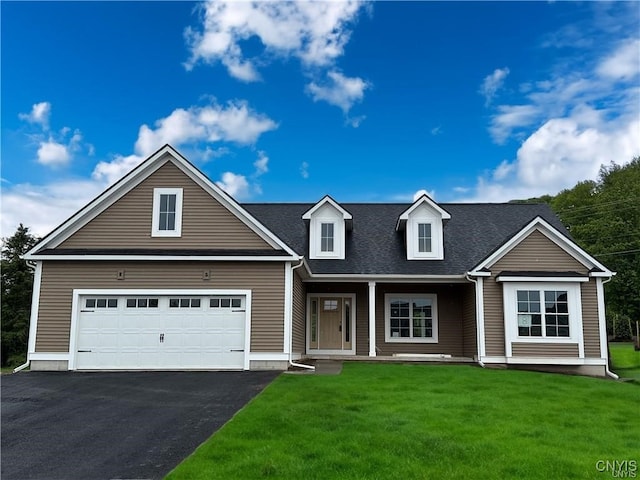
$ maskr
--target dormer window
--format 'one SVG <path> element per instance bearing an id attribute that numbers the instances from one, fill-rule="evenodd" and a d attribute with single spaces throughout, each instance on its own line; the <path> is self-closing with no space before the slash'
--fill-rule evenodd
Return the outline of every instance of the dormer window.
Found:
<path id="1" fill-rule="evenodd" d="M 321 223 L 321 252 L 330 253 L 334 253 L 334 223 Z"/>
<path id="2" fill-rule="evenodd" d="M 155 188 L 153 198 L 152 229 L 151 233 L 153 237 L 181 237 L 183 188 Z"/>
<path id="3" fill-rule="evenodd" d="M 327 195 L 304 214 L 302 218 L 309 221 L 309 259 L 344 259 L 346 250 L 346 232 L 351 229 L 352 215 L 348 212 Z"/>
<path id="4" fill-rule="evenodd" d="M 397 231 L 404 231 L 406 244 L 407 260 L 444 260 L 443 229 L 443 222 L 450 218 L 450 214 L 440 207 L 427 196 L 423 195 L 399 216 L 396 228 Z"/>
<path id="5" fill-rule="evenodd" d="M 418 253 L 432 253 L 431 223 L 429 223 L 418 223 Z"/>

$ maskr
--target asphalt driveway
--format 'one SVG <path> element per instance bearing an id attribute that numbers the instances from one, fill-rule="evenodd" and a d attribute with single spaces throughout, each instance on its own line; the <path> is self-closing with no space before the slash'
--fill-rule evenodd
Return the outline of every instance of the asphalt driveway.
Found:
<path id="1" fill-rule="evenodd" d="M 279 372 L 110 372 L 90 373 L 68 372 L 22 372 L 1 377 L 1 479 L 6 480 L 52 479 L 161 479 L 276 377 Z"/>

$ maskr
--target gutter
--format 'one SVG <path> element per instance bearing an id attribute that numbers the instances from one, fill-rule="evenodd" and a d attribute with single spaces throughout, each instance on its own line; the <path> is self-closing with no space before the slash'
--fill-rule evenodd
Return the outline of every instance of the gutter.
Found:
<path id="1" fill-rule="evenodd" d="M 289 365 L 294 367 L 301 368 L 313 371 L 315 371 L 315 366 L 308 365 L 294 362 L 292 358 L 293 340 L 293 332 L 291 332 L 290 339 L 289 357 L 288 360 Z M 291 268 L 291 273 L 292 277 L 291 279 L 292 287 L 293 291 L 293 286 L 294 276 L 293 271 L 299 268 L 305 264 L 304 257 L 299 257 L 299 263 Z M 289 325 L 292 330 L 292 315 L 289 321 Z"/>

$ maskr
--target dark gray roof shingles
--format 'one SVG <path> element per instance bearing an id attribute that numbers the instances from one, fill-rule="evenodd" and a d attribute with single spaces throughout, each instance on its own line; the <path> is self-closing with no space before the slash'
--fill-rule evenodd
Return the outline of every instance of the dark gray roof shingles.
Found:
<path id="1" fill-rule="evenodd" d="M 397 274 L 422 275 L 461 275 L 473 268 L 536 217 L 540 216 L 565 235 L 569 236 L 564 226 L 546 204 L 439 204 L 452 215 L 444 225 L 444 260 L 407 260 L 403 231 L 396 232 L 396 223 L 400 215 L 411 204 L 361 203 L 349 203 L 340 205 L 353 215 L 353 229 L 347 233 L 345 260 L 308 260 L 308 226 L 302 219 L 302 214 L 314 205 L 309 203 L 271 203 L 267 204 L 243 204 L 244 208 L 295 251 L 305 256 L 313 273 L 390 275 Z"/>

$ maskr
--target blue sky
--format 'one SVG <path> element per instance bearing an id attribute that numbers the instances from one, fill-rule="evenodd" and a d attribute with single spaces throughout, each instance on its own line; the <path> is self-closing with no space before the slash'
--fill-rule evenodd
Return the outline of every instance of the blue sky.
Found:
<path id="1" fill-rule="evenodd" d="M 338 202 L 410 202 L 418 191 L 427 191 L 438 201 L 502 201 L 554 193 L 596 176 L 601 163 L 624 163 L 640 153 L 640 2 L 334 2 L 328 3 L 48 2 L 3 2 L 1 7 L 2 83 L 2 236 L 10 235 L 20 221 L 43 235 L 164 144 L 171 143 L 217 183 L 241 201 L 315 201 L 330 193 Z"/>

